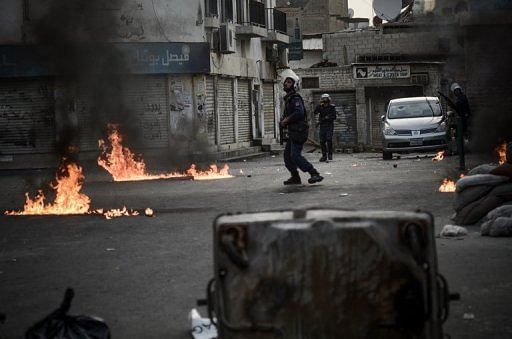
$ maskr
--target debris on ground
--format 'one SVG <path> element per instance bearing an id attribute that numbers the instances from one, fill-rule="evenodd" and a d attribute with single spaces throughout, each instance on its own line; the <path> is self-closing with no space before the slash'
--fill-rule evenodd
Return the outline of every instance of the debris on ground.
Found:
<path id="1" fill-rule="evenodd" d="M 345 197 L 349 195 L 348 193 L 341 193 L 340 192 L 339 197 Z"/>
<path id="2" fill-rule="evenodd" d="M 455 237 L 464 236 L 468 234 L 467 228 L 455 225 L 445 225 L 440 233 L 440 236 L 445 237 Z"/>
<path id="3" fill-rule="evenodd" d="M 470 320 L 474 319 L 475 317 L 473 313 L 464 313 L 463 315 L 463 319 Z"/>
<path id="4" fill-rule="evenodd" d="M 218 337 L 216 326 L 213 324 L 209 318 L 203 318 L 195 308 L 190 311 L 188 318 L 191 324 L 191 334 L 194 339 L 213 339 Z"/>

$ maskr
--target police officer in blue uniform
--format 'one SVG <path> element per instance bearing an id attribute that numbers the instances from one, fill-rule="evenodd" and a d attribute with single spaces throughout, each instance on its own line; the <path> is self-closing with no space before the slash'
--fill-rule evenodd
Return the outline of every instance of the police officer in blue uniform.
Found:
<path id="1" fill-rule="evenodd" d="M 335 106 L 331 103 L 331 99 L 329 94 L 321 94 L 321 104 L 317 106 L 314 112 L 315 115 L 319 115 L 318 121 L 318 125 L 320 126 L 319 136 L 322 153 L 322 157 L 318 160 L 321 162 L 325 162 L 333 159 L 333 146 L 332 142 L 334 127 L 334 122 L 336 119 L 336 111 Z"/>
<path id="2" fill-rule="evenodd" d="M 292 175 L 288 180 L 284 181 L 284 185 L 301 184 L 301 179 L 298 170 L 309 173 L 310 177 L 307 182 L 311 184 L 323 181 L 323 178 L 310 162 L 305 159 L 302 154 L 303 146 L 308 138 L 309 128 L 304 103 L 302 98 L 297 92 L 300 88 L 300 79 L 292 70 L 287 70 L 282 75 L 285 79 L 283 84 L 283 88 L 286 93 L 284 100 L 285 103 L 284 112 L 280 123 L 283 128 L 287 128 L 288 136 L 284 152 L 284 158 L 285 166 Z"/>

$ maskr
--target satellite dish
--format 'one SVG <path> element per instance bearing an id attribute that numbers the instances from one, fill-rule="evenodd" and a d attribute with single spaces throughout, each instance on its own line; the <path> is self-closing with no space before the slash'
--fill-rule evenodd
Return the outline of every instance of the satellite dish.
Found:
<path id="1" fill-rule="evenodd" d="M 351 8 L 349 8 L 348 11 L 348 16 L 349 18 L 353 18 L 354 14 L 354 10 Z"/>
<path id="2" fill-rule="evenodd" d="M 376 15 L 381 19 L 389 21 L 395 19 L 399 15 L 402 8 L 402 0 L 373 0 L 373 9 Z"/>

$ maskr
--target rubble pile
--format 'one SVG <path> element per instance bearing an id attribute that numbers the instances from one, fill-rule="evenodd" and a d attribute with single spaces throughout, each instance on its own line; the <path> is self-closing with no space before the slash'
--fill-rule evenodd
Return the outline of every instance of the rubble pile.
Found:
<path id="1" fill-rule="evenodd" d="M 481 225 L 481 234 L 491 236 L 512 236 L 512 153 L 512 143 L 508 146 L 507 158 L 508 160 L 499 166 L 486 164 L 477 167 L 468 173 L 468 175 L 458 180 L 456 184 L 456 193 L 454 205 L 456 214 L 453 220 L 458 225 Z"/>

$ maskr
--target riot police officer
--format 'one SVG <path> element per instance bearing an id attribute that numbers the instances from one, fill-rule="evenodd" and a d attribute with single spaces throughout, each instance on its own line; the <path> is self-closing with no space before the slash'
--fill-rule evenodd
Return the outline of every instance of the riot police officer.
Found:
<path id="1" fill-rule="evenodd" d="M 336 118 L 336 111 L 335 106 L 331 103 L 331 99 L 329 94 L 321 94 L 321 103 L 316 108 L 314 112 L 315 115 L 319 114 L 318 124 L 320 127 L 319 135 L 320 143 L 322 151 L 322 156 L 319 161 L 321 162 L 325 162 L 333 159 L 333 146 L 332 142 L 334 126 L 334 122 Z"/>

